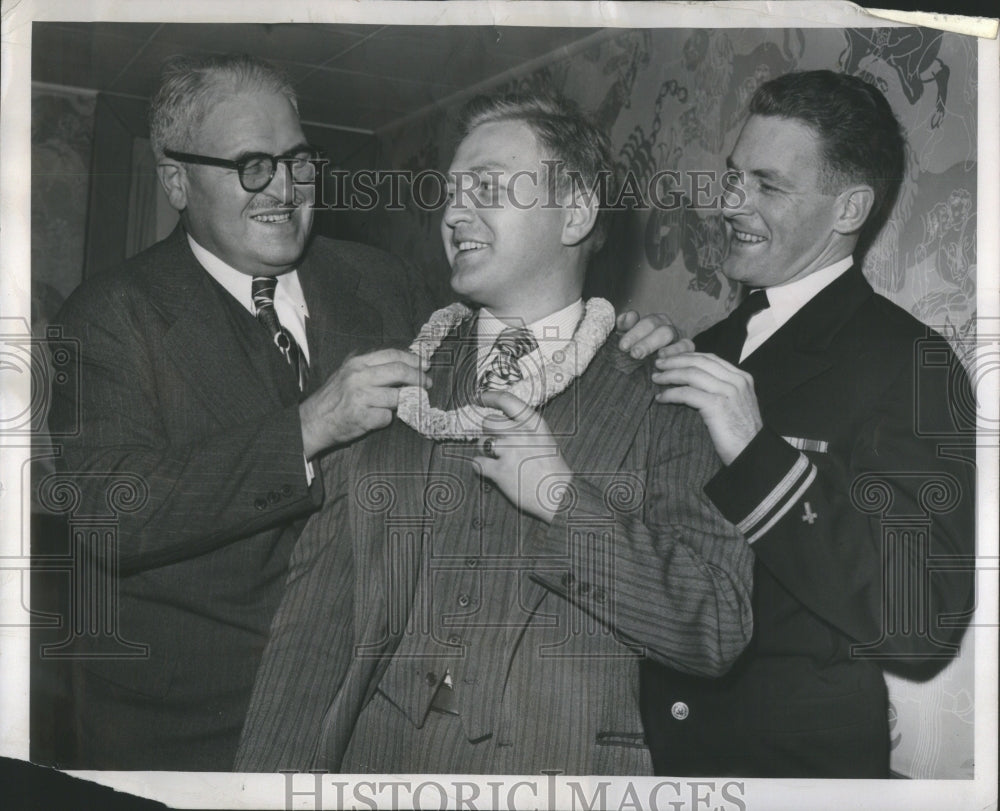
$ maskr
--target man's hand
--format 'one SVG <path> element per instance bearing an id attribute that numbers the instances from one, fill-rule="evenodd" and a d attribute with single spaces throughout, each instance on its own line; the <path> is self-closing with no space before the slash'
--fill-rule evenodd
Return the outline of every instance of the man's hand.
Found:
<path id="1" fill-rule="evenodd" d="M 658 359 L 663 359 L 681 354 L 696 352 L 695 343 L 690 339 L 683 338 L 659 349 L 657 353 Z"/>
<path id="2" fill-rule="evenodd" d="M 625 333 L 619 341 L 619 348 L 624 352 L 628 352 L 633 358 L 641 359 L 675 342 L 680 336 L 679 331 L 665 314 L 659 313 L 650 314 L 640 318 L 634 310 L 627 310 L 617 317 L 616 324 L 618 331 Z"/>
<path id="3" fill-rule="evenodd" d="M 565 490 L 572 482 L 572 473 L 562 456 L 558 446 L 543 418 L 521 400 L 506 392 L 486 392 L 481 397 L 483 405 L 501 410 L 505 416 L 486 418 L 484 428 L 486 435 L 484 443 L 496 458 L 483 455 L 474 458 L 480 474 L 494 482 L 501 492 L 521 510 L 546 522 L 551 522 Z"/>
<path id="4" fill-rule="evenodd" d="M 429 389 L 431 382 L 417 356 L 409 352 L 395 349 L 384 349 L 350 358 L 315 392 L 299 405 L 305 455 L 308 460 L 333 445 L 349 442 L 372 430 L 384 427 L 391 422 L 393 410 L 398 406 L 398 390 L 400 386 L 419 385 Z"/>
<path id="5" fill-rule="evenodd" d="M 763 426 L 751 375 L 714 355 L 691 351 L 666 357 L 660 356 L 654 363 L 659 371 L 652 374 L 652 382 L 666 386 L 655 396 L 659 402 L 685 404 L 699 411 L 709 431 L 717 452 L 725 465 L 729 465 L 746 447 Z"/>

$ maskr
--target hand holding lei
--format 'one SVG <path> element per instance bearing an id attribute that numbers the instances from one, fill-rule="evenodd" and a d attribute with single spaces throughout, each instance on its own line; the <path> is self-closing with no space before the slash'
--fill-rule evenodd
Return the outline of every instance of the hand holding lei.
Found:
<path id="1" fill-rule="evenodd" d="M 509 392 L 535 409 L 563 391 L 585 370 L 614 328 L 615 314 L 612 305 L 603 298 L 592 298 L 587 301 L 584 315 L 573 335 L 566 343 L 545 357 L 538 348 L 518 361 L 523 378 L 509 387 Z M 426 389 L 418 386 L 400 388 L 397 414 L 401 420 L 425 436 L 437 440 L 473 440 L 482 436 L 482 422 L 485 417 L 501 415 L 500 411 L 482 406 L 467 405 L 449 412 L 431 407 Z M 461 303 L 454 303 L 433 313 L 409 348 L 423 360 L 429 360 L 445 338 L 454 328 L 473 315 L 473 310 Z"/>

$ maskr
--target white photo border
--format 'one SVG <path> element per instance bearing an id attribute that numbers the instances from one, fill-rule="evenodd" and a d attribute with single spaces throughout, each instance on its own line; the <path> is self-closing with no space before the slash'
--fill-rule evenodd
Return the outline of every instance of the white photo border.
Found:
<path id="1" fill-rule="evenodd" d="M 378 2 L 274 0 L 184 0 L 176 2 L 101 2 L 97 0 L 26 0 L 3 7 L 0 192 L 0 340 L 30 326 L 30 138 L 31 22 L 36 21 L 201 22 L 292 22 L 613 27 L 870 27 L 891 25 L 848 3 L 810 2 L 712 4 L 541 2 Z M 996 808 L 997 790 L 997 659 L 998 475 L 1000 456 L 994 440 L 979 446 L 978 563 L 976 634 L 975 780 L 963 781 L 855 781 L 731 779 L 670 781 L 665 778 L 580 778 L 582 796 L 592 798 L 604 780 L 608 808 L 646 808 L 652 793 L 662 808 L 717 808 L 767 811 L 861 807 L 887 809 Z M 481 803 L 498 796 L 500 804 L 528 808 L 568 808 L 578 797 L 566 778 L 399 776 L 391 778 L 152 772 L 72 772 L 78 776 L 181 808 L 334 808 L 339 795 L 349 807 L 374 807 L 377 784 L 409 780 L 410 791 L 398 790 L 399 808 L 413 807 L 414 788 L 428 784 L 416 798 L 422 807 L 437 807 L 441 796 L 454 803 L 458 784 L 477 784 Z M 27 573 L 28 545 L 21 517 L 28 514 L 27 466 L 31 452 L 25 437 L 0 436 L 0 755 L 28 760 L 30 648 L 25 620 L 30 597 Z M 994 212 L 1000 211 L 1000 50 L 996 39 L 979 39 L 978 193 L 979 225 L 978 236 L 978 319 L 981 324 L 1000 324 L 1000 229 Z M 29 377 L 2 373 L 3 394 L 0 417 L 10 417 L 31 406 Z M 1000 402 L 996 372 L 979 393 L 989 402 Z M 999 350 L 995 343 L 978 347 L 984 363 L 995 363 Z"/>

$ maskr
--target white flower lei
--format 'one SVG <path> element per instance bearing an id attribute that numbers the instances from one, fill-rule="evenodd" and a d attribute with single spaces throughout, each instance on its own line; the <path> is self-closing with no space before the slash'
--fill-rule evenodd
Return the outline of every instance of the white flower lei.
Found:
<path id="1" fill-rule="evenodd" d="M 524 377 L 507 390 L 534 409 L 566 389 L 575 377 L 586 369 L 615 326 L 614 308 L 607 300 L 595 297 L 587 301 L 584 314 L 573 335 L 564 345 L 546 357 L 536 349 L 517 362 Z M 418 385 L 400 388 L 397 414 L 400 419 L 423 435 L 438 440 L 471 440 L 481 437 L 483 418 L 493 415 L 503 416 L 500 411 L 482 406 L 468 405 L 447 412 L 430 406 L 427 391 Z M 474 314 L 465 304 L 454 303 L 433 313 L 409 348 L 423 360 L 429 360 L 452 329 Z M 576 351 L 566 351 L 573 344 Z"/>

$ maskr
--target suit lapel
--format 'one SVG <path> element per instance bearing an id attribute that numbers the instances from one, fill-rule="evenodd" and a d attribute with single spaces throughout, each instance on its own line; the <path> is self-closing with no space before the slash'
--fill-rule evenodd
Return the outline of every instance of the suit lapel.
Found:
<path id="1" fill-rule="evenodd" d="M 418 509 L 423 517 L 429 515 L 425 502 L 425 488 L 431 482 L 430 467 L 437 443 L 427 439 L 395 417 L 390 427 L 369 437 L 358 447 L 358 462 L 354 467 L 359 470 L 381 470 L 396 496 L 394 503 Z M 416 546 L 413 556 L 405 560 L 388 549 L 389 538 L 385 528 L 387 514 L 366 515 L 355 536 L 363 547 L 357 551 L 358 560 L 371 561 L 371 565 L 362 565 L 361 569 L 374 576 L 374 590 L 381 592 L 383 598 L 372 603 L 382 610 L 393 588 L 403 587 L 403 595 L 392 595 L 393 604 L 410 609 L 425 553 L 423 533 L 414 531 L 412 537 Z M 433 385 L 429 392 L 430 407 L 449 409 L 456 396 L 454 387 L 461 384 L 466 376 L 463 372 L 470 353 L 475 364 L 475 343 L 469 340 L 474 319 L 470 319 L 446 337 L 432 359 L 431 373 Z M 379 543 L 372 545 L 371 540 L 380 539 Z M 382 672 L 388 661 L 381 663 Z"/>
<path id="2" fill-rule="evenodd" d="M 612 335 L 599 351 L 584 374 L 565 392 L 545 406 L 543 413 L 547 422 L 557 437 L 563 455 L 572 470 L 583 472 L 593 469 L 616 470 L 627 453 L 637 429 L 654 394 L 653 386 L 647 378 L 642 361 L 636 361 L 618 349 L 616 336 Z"/>
<path id="3" fill-rule="evenodd" d="M 474 317 L 463 322 L 444 340 L 434 356 L 432 363 L 433 386 L 429 394 L 431 405 L 443 409 L 455 409 L 471 403 L 475 397 L 476 368 L 478 357 L 478 346 L 476 340 L 476 318 Z"/>
<path id="4" fill-rule="evenodd" d="M 655 392 L 643 363 L 618 350 L 616 337 L 613 333 L 597 354 L 583 375 L 568 389 L 545 406 L 542 412 L 559 445 L 561 453 L 575 475 L 585 476 L 592 471 L 609 472 L 619 470 L 631 447 L 641 422 L 646 416 Z M 551 591 L 529 578 L 523 584 L 522 600 L 526 608 L 535 611 Z M 513 644 L 509 650 L 512 657 L 517 655 L 518 646 Z M 512 629 L 511 641 L 521 633 L 521 629 Z"/>
<path id="5" fill-rule="evenodd" d="M 281 406 L 277 386 L 273 384 L 265 361 L 255 362 L 235 329 L 230 328 L 231 316 L 213 280 L 194 258 L 182 229 L 178 227 L 169 239 L 170 252 L 162 270 L 150 282 L 150 293 L 165 318 L 172 323 L 164 336 L 164 348 L 169 358 L 201 398 L 205 407 L 219 419 L 229 423 L 234 413 L 248 415 L 263 413 Z"/>
<path id="6" fill-rule="evenodd" d="M 830 345 L 849 318 L 873 292 L 858 267 L 853 267 L 823 289 L 756 350 L 744 359 L 740 366 L 753 376 L 755 389 L 761 404 L 765 405 L 780 399 L 808 381 L 826 372 L 832 365 L 827 355 Z M 706 332 L 705 337 L 710 339 L 710 332 Z"/>

